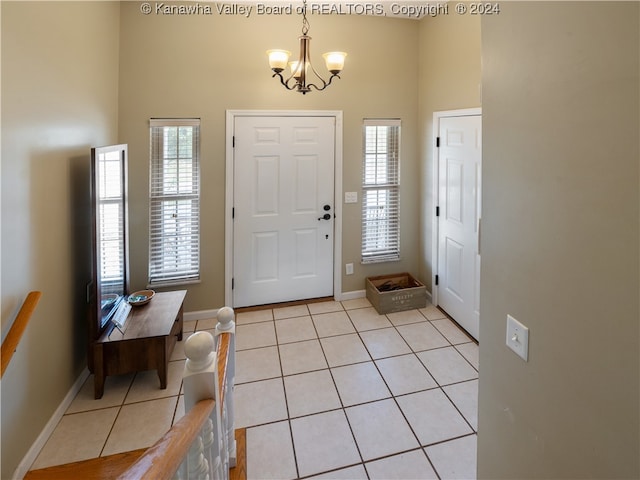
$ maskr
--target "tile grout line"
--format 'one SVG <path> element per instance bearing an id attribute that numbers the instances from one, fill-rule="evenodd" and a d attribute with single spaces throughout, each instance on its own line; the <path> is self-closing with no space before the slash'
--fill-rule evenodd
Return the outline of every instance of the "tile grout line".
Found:
<path id="1" fill-rule="evenodd" d="M 293 429 L 291 421 L 291 416 L 289 408 L 289 403 L 284 378 L 284 370 L 282 362 L 282 357 L 280 353 L 280 344 L 278 340 L 278 334 L 276 326 L 275 312 L 271 308 L 271 315 L 273 319 L 273 326 L 276 343 L 275 347 L 278 354 L 278 360 L 280 372 L 280 379 L 285 403 L 285 407 L 287 416 L 286 420 L 292 447 L 293 460 L 296 471 L 296 477 L 300 478 L 300 473 L 296 451 L 293 435 Z M 281 422 L 282 420 L 272 422 L 273 424 Z M 247 473 L 249 473 L 249 467 L 247 463 Z"/>
<path id="2" fill-rule="evenodd" d="M 426 450 L 427 446 L 422 444 L 414 428 L 402 408 L 398 400 L 402 395 L 393 395 L 393 399 L 396 406 L 409 427 L 417 442 L 421 451 L 426 458 L 433 471 L 439 480 L 442 478 L 435 465 Z M 408 343 L 406 339 L 398 329 L 391 319 L 389 319 L 395 330 L 408 347 L 412 354 L 436 384 L 435 388 L 423 390 L 424 391 L 439 389 L 444 395 L 444 392 L 441 385 L 429 370 L 427 366 L 423 363 L 414 350 Z M 417 311 L 429 322 L 431 321 L 419 310 Z M 436 328 L 437 331 L 450 343 L 448 339 Z M 411 392 L 404 395 L 410 395 L 420 392 Z M 384 377 L 380 371 L 380 375 Z"/>
<path id="3" fill-rule="evenodd" d="M 102 457 L 107 444 L 114 430 L 115 425 L 120 415 L 125 404 L 126 399 L 130 392 L 136 377 L 137 377 L 137 373 L 135 373 L 132 378 L 126 393 L 123 397 L 121 403 L 118 407 L 118 411 L 110 427 L 109 432 L 106 437 L 99 454 L 98 458 Z"/>
<path id="4" fill-rule="evenodd" d="M 385 356 L 378 359 L 374 359 L 370 349 L 364 341 L 359 330 L 355 326 L 348 310 L 343 309 L 356 332 L 320 336 L 314 317 L 320 314 L 341 312 L 341 309 L 334 312 L 320 312 L 313 315 L 307 307 L 309 314 L 304 316 L 309 316 L 316 335 L 314 339 L 319 343 L 326 364 L 325 368 L 293 373 L 285 376 L 282 362 L 282 358 L 280 354 L 280 346 L 288 344 L 299 343 L 303 340 L 292 341 L 284 344 L 279 343 L 279 337 L 277 333 L 276 322 L 279 320 L 284 320 L 294 318 L 303 318 L 298 316 L 276 319 L 272 313 L 273 326 L 276 338 L 276 343 L 280 372 L 280 376 L 275 378 L 281 378 L 287 414 L 287 420 L 289 428 L 289 434 L 292 442 L 293 452 L 298 478 L 301 478 L 296 453 L 295 445 L 293 442 L 292 420 L 303 418 L 334 411 L 343 411 L 348 424 L 356 447 L 361 460 L 361 462 L 352 464 L 321 472 L 315 473 L 309 476 L 319 475 L 353 467 L 358 465 L 362 465 L 368 478 L 369 473 L 366 467 L 366 463 L 363 458 L 360 447 L 355 439 L 353 428 L 346 413 L 346 407 L 338 389 L 332 370 L 337 367 L 330 367 L 327 354 L 321 340 L 327 338 L 350 335 L 354 333 L 363 345 L 370 359 L 365 362 L 355 362 L 339 366 L 345 366 L 372 362 L 391 396 L 385 399 L 393 399 L 396 406 L 400 411 L 415 438 L 418 444 L 417 448 L 401 452 L 392 453 L 381 457 L 368 460 L 368 462 L 376 461 L 404 453 L 421 450 L 436 474 L 440 479 L 440 475 L 426 451 L 427 447 L 444 443 L 461 438 L 477 435 L 477 432 L 473 428 L 454 402 L 444 390 L 444 387 L 465 383 L 477 380 L 477 378 L 464 380 L 445 385 L 441 385 L 433 376 L 426 365 L 421 361 L 416 352 L 408 345 L 406 340 L 398 330 L 398 326 L 391 321 L 391 325 L 396 333 L 399 334 L 403 341 L 408 346 L 410 351 L 406 354 L 401 354 Z M 428 445 L 422 445 L 415 432 L 395 398 L 434 389 L 439 389 L 453 406 L 458 413 L 465 421 L 471 429 L 470 433 L 432 443 Z M 328 370 L 331 376 L 333 384 L 339 399 L 341 407 L 299 416 L 291 419 L 291 413 L 289 409 L 289 402 L 284 381 L 286 377 L 300 375 L 324 370 Z M 398 357 L 410 354 L 417 359 L 420 364 L 435 382 L 436 386 L 417 391 L 399 395 L 394 395 L 378 366 L 376 360 Z M 451 340 L 441 331 L 432 322 L 423 312 L 419 312 L 425 319 L 420 321 L 408 323 L 410 324 L 427 322 L 431 324 L 438 333 L 447 341 L 448 345 L 425 350 L 423 351 L 428 351 L 453 347 L 456 352 L 477 372 L 475 367 L 455 346 L 473 342 L 471 341 L 458 344 L 453 344 Z M 384 399 L 378 399 L 349 406 L 354 407 L 377 402 Z M 251 428 L 263 425 L 278 423 L 282 420 L 256 425 L 246 427 Z M 245 382 L 246 384 L 264 380 L 263 379 Z M 254 350 L 267 347 L 255 347 L 247 350 Z M 435 319 L 436 320 L 444 320 L 446 317 Z M 251 323 L 262 323 L 258 321 Z M 378 328 L 370 330 L 380 330 Z"/>
<path id="5" fill-rule="evenodd" d="M 366 468 L 363 455 L 354 433 L 353 427 L 346 412 L 346 408 L 341 394 L 338 388 L 334 374 L 328 360 L 326 352 L 319 337 L 319 341 L 323 355 L 327 364 L 327 368 L 332 381 L 341 406 L 342 406 L 341 410 L 349 428 L 351 434 L 351 438 L 356 448 L 356 450 L 360 459 L 360 463 L 355 464 L 350 467 L 341 467 L 338 469 L 349 468 L 358 465 L 362 465 L 368 478 L 370 478 L 369 474 Z M 355 330 L 355 327 L 347 311 L 345 310 L 346 315 Z M 313 474 L 318 476 L 324 472 Z M 314 324 L 317 333 L 317 329 Z"/>
<path id="6" fill-rule="evenodd" d="M 393 392 L 372 354 L 362 337 L 360 331 L 356 330 L 357 334 L 371 358 L 374 366 L 389 392 L 396 407 L 402 416 L 419 446 L 415 449 L 410 450 L 403 452 L 396 452 L 383 457 L 372 459 L 368 462 L 372 462 L 391 457 L 411 451 L 420 451 L 426 458 L 437 477 L 440 480 L 441 478 L 432 462 L 421 443 L 416 433 L 397 400 L 397 396 Z M 393 330 L 397 333 L 413 355 L 415 356 L 415 353 L 406 340 L 397 329 L 395 324 L 385 314 L 384 316 L 392 326 Z M 366 474 L 369 479 L 370 476 L 365 463 L 364 466 Z M 421 363 L 429 376 L 430 374 L 417 356 L 416 355 L 417 360 Z M 383 357 L 379 360 L 386 358 L 394 358 L 394 356 L 387 357 Z"/>

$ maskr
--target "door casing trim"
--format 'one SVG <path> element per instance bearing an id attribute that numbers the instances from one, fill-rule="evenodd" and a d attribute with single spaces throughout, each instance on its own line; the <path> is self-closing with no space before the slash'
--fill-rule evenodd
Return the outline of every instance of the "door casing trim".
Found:
<path id="1" fill-rule="evenodd" d="M 233 275 L 233 222 L 232 213 L 234 194 L 234 153 L 233 142 L 235 117 L 333 117 L 335 121 L 334 181 L 334 207 L 335 219 L 334 223 L 333 288 L 334 298 L 340 301 L 342 288 L 341 264 L 342 260 L 342 226 L 343 168 L 343 112 L 331 110 L 226 110 L 226 138 L 225 210 L 225 305 L 233 307 L 233 293 L 231 288 Z"/>
<path id="2" fill-rule="evenodd" d="M 435 213 L 436 206 L 439 206 L 439 153 L 436 144 L 436 138 L 438 137 L 440 129 L 440 119 L 450 117 L 475 116 L 482 115 L 481 107 L 464 109 L 443 111 L 433 112 L 433 139 L 432 143 L 433 147 L 433 164 L 432 203 L 433 207 L 432 216 L 432 290 L 432 304 L 438 306 L 438 287 L 436 284 L 436 275 L 438 274 L 439 264 L 439 220 Z"/>

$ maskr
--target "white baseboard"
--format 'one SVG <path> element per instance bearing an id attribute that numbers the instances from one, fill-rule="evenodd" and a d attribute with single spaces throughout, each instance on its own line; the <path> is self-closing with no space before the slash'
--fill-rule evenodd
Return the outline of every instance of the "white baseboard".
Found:
<path id="1" fill-rule="evenodd" d="M 219 309 L 208 309 L 210 310 L 205 310 L 189 312 L 185 312 L 183 317 L 184 321 L 195 321 L 216 318 Z M 356 291 L 344 292 L 334 295 L 335 301 L 343 301 L 357 299 L 366 297 L 366 290 L 358 290 Z M 426 292 L 428 302 L 431 302 L 432 298 L 431 292 Z"/>
<path id="2" fill-rule="evenodd" d="M 185 312 L 183 315 L 183 321 L 193 321 L 209 319 L 217 317 L 218 311 L 220 309 L 210 309 L 208 310 L 195 311 L 189 312 Z M 357 290 L 359 291 L 344 292 L 340 294 L 334 295 L 336 301 L 350 300 L 360 298 L 366 297 L 366 290 Z"/>
<path id="3" fill-rule="evenodd" d="M 366 296 L 366 290 L 357 290 L 359 291 L 343 292 L 338 295 L 334 295 L 335 300 L 340 301 L 351 300 L 359 298 L 362 298 Z"/>
<path id="4" fill-rule="evenodd" d="M 183 315 L 183 322 L 192 321 L 203 320 L 207 319 L 216 318 L 218 313 L 218 309 L 211 309 L 209 310 L 205 310 L 189 312 L 185 312 Z"/>
<path id="5" fill-rule="evenodd" d="M 27 453 L 18 466 L 15 471 L 12 478 L 21 479 L 25 476 L 36 459 L 49 438 L 87 379 L 90 375 L 89 370 L 85 368 L 75 382 L 40 434 L 30 448 Z"/>
<path id="6" fill-rule="evenodd" d="M 65 397 L 45 426 L 29 450 L 16 469 L 12 478 L 21 479 L 25 476 L 37 458 L 42 449 L 69 407 L 81 389 L 90 374 L 89 370 L 85 368 L 78 377 Z M 189 312 L 185 312 L 183 316 L 183 321 L 194 321 L 214 318 L 217 317 L 218 309 Z"/>
<path id="7" fill-rule="evenodd" d="M 13 478 L 23 478 L 27 473 L 56 427 L 91 373 L 85 368 L 82 372 L 48 422 L 19 465 L 14 473 Z M 183 321 L 193 321 L 216 318 L 218 313 L 219 309 L 204 310 L 189 312 L 185 312 L 183 316 Z M 335 300 L 340 301 L 351 300 L 366 297 L 366 290 L 357 290 L 359 291 L 344 292 L 334 296 Z M 431 293 L 427 291 L 427 298 L 430 303 L 432 299 Z"/>

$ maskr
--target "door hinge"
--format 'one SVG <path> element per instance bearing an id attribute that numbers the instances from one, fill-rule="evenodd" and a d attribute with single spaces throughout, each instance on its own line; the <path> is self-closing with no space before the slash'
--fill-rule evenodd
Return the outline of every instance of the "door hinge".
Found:
<path id="1" fill-rule="evenodd" d="M 435 284 L 436 286 L 439 285 L 439 275 L 436 274 L 435 277 Z"/>
<path id="2" fill-rule="evenodd" d="M 236 135 L 232 136 L 232 148 L 235 148 L 235 136 Z"/>
<path id="3" fill-rule="evenodd" d="M 235 209 L 236 208 L 232 207 L 232 219 L 236 218 L 235 217 Z"/>
<path id="4" fill-rule="evenodd" d="M 436 147 L 439 148 L 440 146 L 440 137 L 436 137 Z"/>
<path id="5" fill-rule="evenodd" d="M 236 279 L 232 278 L 231 284 L 231 288 L 233 291 L 235 284 L 235 280 Z"/>
<path id="6" fill-rule="evenodd" d="M 439 217 L 440 215 L 440 207 L 438 206 L 436 206 L 436 217 Z"/>

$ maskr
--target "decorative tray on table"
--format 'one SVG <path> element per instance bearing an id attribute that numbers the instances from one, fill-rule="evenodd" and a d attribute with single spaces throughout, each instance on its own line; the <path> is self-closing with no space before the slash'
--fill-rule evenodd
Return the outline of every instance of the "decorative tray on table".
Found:
<path id="1" fill-rule="evenodd" d="M 144 305 L 151 301 L 151 300 L 156 293 L 152 290 L 143 290 L 132 293 L 128 298 L 128 302 L 133 306 L 139 306 Z"/>

